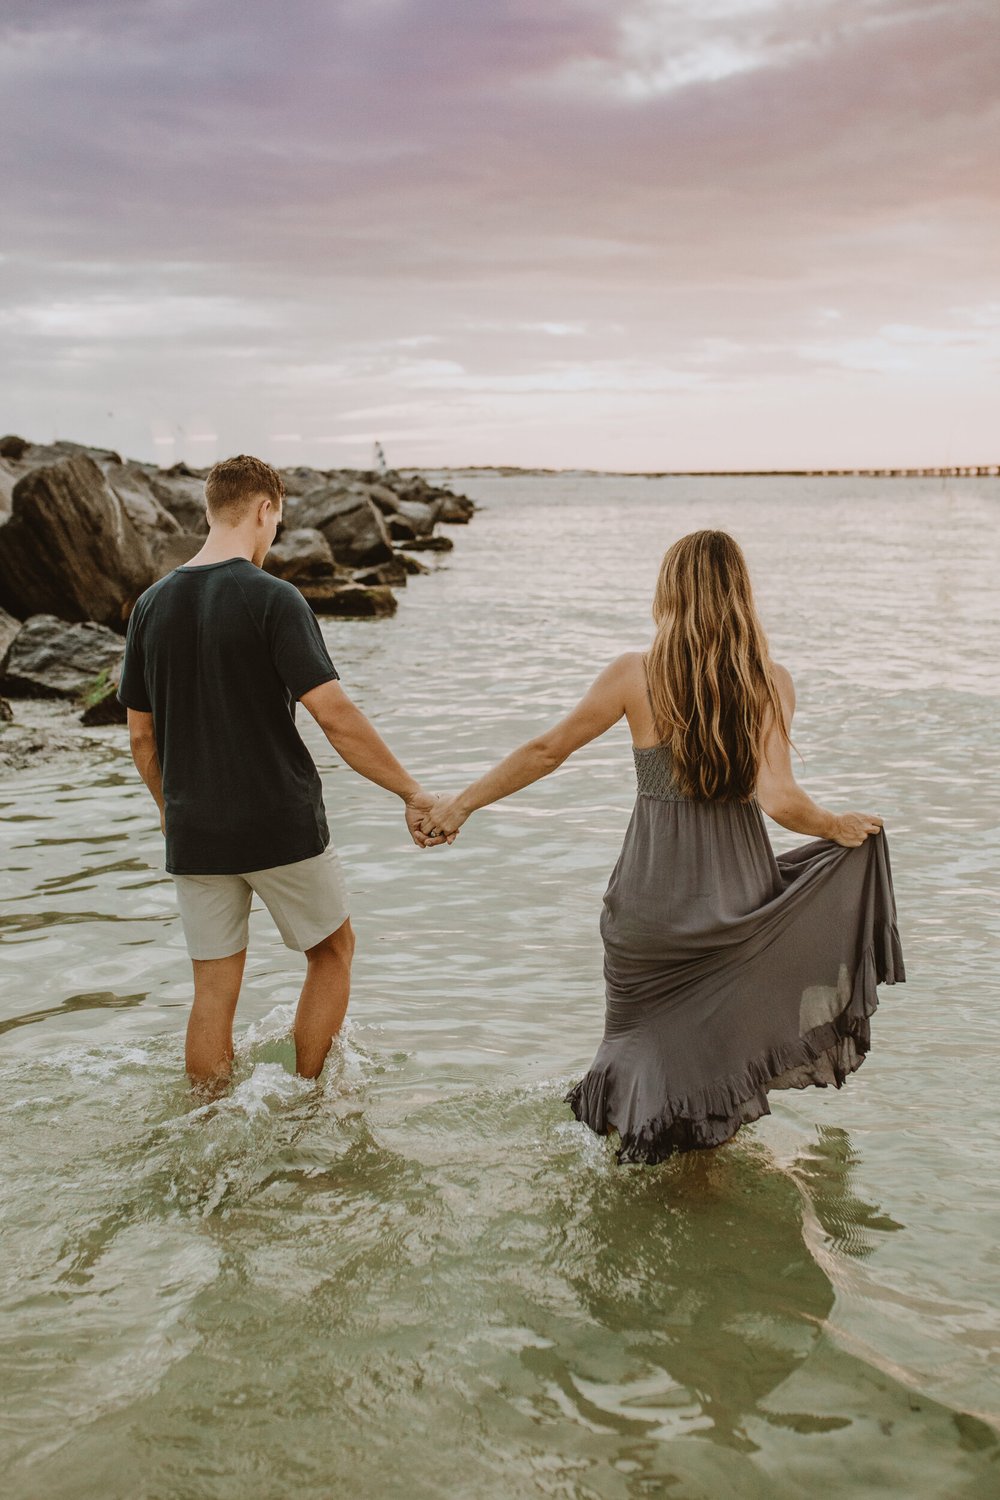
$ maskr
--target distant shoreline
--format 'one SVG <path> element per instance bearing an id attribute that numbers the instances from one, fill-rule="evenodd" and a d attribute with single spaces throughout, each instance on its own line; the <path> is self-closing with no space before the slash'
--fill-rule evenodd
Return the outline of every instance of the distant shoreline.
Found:
<path id="1" fill-rule="evenodd" d="M 441 465 L 401 466 L 398 473 L 491 474 L 502 476 L 543 476 L 576 475 L 591 477 L 631 477 L 655 479 L 671 477 L 752 477 L 863 477 L 886 478 L 959 477 L 1000 477 L 1000 464 L 906 468 L 857 468 L 797 470 L 726 470 L 624 471 L 566 468 L 525 467 L 506 465 L 479 465 L 445 466 Z"/>

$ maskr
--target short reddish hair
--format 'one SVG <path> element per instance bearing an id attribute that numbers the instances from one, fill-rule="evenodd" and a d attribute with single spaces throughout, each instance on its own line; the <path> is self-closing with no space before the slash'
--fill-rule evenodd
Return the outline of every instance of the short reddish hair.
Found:
<path id="1" fill-rule="evenodd" d="M 205 498 L 209 519 L 222 519 L 236 525 L 246 515 L 255 499 L 262 495 L 267 496 L 280 508 L 284 493 L 284 485 L 278 472 L 264 461 L 249 455 L 239 455 L 217 463 L 210 471 L 205 481 Z"/>

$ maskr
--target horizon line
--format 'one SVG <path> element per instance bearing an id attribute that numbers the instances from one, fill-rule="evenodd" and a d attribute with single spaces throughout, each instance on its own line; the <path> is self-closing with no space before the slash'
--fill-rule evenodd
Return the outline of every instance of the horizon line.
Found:
<path id="1" fill-rule="evenodd" d="M 880 465 L 837 468 L 753 469 L 623 470 L 574 467 L 552 467 L 497 464 L 437 465 L 403 465 L 396 467 L 395 472 L 402 473 L 432 472 L 457 474 L 468 473 L 530 474 L 539 475 L 577 474 L 593 476 L 662 478 L 667 477 L 1000 477 L 1000 463 L 974 465 L 966 464 L 926 465 L 909 467 Z"/>

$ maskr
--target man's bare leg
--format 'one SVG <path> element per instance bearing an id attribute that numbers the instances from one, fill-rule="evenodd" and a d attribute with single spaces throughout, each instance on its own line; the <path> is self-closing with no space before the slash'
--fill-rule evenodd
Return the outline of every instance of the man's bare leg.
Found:
<path id="1" fill-rule="evenodd" d="M 193 1084 L 210 1091 L 220 1091 L 228 1080 L 233 1056 L 233 1040 L 232 1027 L 241 985 L 247 953 L 245 949 L 225 958 L 209 960 L 192 960 L 194 976 L 194 1000 L 188 1024 L 186 1042 L 186 1069 Z"/>
<path id="2" fill-rule="evenodd" d="M 294 1029 L 297 1073 L 306 1078 L 316 1078 L 320 1074 L 334 1037 L 343 1022 L 349 1001 L 351 969 L 355 940 L 351 924 L 348 918 L 337 931 L 306 951 L 308 967 L 295 1018 Z"/>

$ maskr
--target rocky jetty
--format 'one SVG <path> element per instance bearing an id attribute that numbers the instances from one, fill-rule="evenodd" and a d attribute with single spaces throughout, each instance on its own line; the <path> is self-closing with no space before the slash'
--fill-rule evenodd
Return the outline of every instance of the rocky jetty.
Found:
<path id="1" fill-rule="evenodd" d="M 17 733 L 20 702 L 47 700 L 71 704 L 85 726 L 120 722 L 125 716 L 114 696 L 128 618 L 136 599 L 148 586 L 199 551 L 207 531 L 202 484 L 207 473 L 180 463 L 168 469 L 121 457 L 117 452 L 63 441 L 45 446 L 8 434 L 0 444 L 0 762 L 15 765 L 43 757 L 46 744 L 60 746 L 60 736 L 42 733 L 39 720 L 27 735 Z M 476 508 L 470 499 L 411 474 L 315 469 L 302 466 L 281 471 L 286 488 L 283 525 L 264 564 L 268 571 L 295 584 L 316 612 L 359 619 L 392 615 L 398 606 L 394 590 L 429 568 L 413 554 L 449 551 L 454 544 L 437 527 L 468 523 Z"/>

